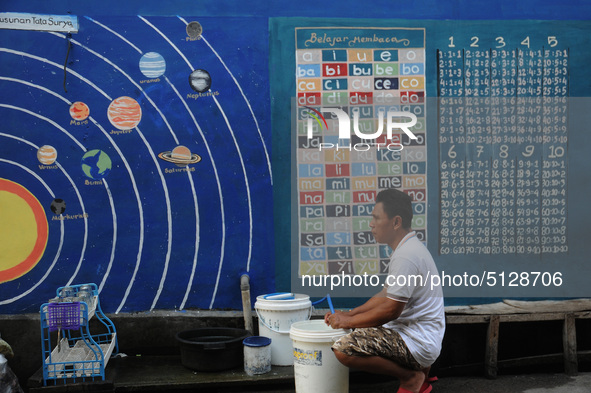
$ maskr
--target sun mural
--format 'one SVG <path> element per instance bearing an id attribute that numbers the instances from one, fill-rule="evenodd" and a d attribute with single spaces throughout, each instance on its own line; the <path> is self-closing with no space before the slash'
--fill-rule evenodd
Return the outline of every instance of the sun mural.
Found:
<path id="1" fill-rule="evenodd" d="M 38 200 L 24 187 L 11 181 L 0 178 L 0 219 L 0 247 L 3 251 L 0 261 L 0 283 L 15 279 L 29 272 L 40 260 L 45 250 L 48 238 L 48 224 L 45 212 Z"/>

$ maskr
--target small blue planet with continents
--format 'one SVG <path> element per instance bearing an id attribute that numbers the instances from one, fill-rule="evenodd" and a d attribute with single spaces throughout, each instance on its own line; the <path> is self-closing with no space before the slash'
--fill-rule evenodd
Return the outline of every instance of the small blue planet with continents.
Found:
<path id="1" fill-rule="evenodd" d="M 164 74 L 166 67 L 166 63 L 164 58 L 159 53 L 153 52 L 148 52 L 142 56 L 139 62 L 139 67 L 141 72 L 148 78 L 157 78 Z"/>
<path id="2" fill-rule="evenodd" d="M 110 171 L 112 167 L 112 162 L 110 158 L 106 153 L 101 150 L 95 149 L 88 152 L 83 155 L 81 164 L 84 174 L 88 177 L 94 180 L 99 180 L 107 176 Z"/>

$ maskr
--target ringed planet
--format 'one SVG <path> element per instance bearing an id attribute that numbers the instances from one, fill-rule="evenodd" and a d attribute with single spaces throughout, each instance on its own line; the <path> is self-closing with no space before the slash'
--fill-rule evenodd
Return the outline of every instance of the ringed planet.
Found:
<path id="1" fill-rule="evenodd" d="M 173 163 L 180 167 L 183 167 L 189 164 L 193 164 L 201 161 L 201 157 L 199 155 L 191 153 L 190 149 L 184 146 L 180 145 L 170 151 L 162 152 L 157 156 L 162 160 Z"/>
<path id="2" fill-rule="evenodd" d="M 48 221 L 43 207 L 34 195 L 21 185 L 6 179 L 0 178 L 0 217 L 0 248 L 2 252 L 2 258 L 0 258 L 0 283 L 10 281 L 22 276 L 35 267 L 42 257 L 46 248 L 48 237 Z"/>

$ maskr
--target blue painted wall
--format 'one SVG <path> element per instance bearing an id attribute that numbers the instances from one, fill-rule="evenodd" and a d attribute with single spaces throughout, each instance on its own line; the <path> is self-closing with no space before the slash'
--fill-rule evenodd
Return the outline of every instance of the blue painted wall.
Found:
<path id="1" fill-rule="evenodd" d="M 267 22 L 266 18 L 198 17 L 203 32 L 199 40 L 190 40 L 185 27 L 194 17 L 79 16 L 80 31 L 74 34 L 9 30 L 0 31 L 2 114 L 0 177 L 19 184 L 35 196 L 47 214 L 49 234 L 44 255 L 30 271 L 1 284 L 1 309 L 7 313 L 33 311 L 60 286 L 88 282 L 98 284 L 104 309 L 115 312 L 159 309 L 212 308 L 240 308 L 239 276 L 248 271 L 258 292 L 270 292 L 274 287 L 274 263 L 271 207 L 272 203 L 267 55 Z M 138 126 L 122 130 L 108 118 L 109 107 L 114 100 L 126 96 L 136 100 L 142 110 Z M 112 160 L 109 174 L 89 178 L 83 171 L 83 155 L 98 148 Z M 166 69 L 163 75 L 145 76 L 139 62 L 148 51 L 162 55 Z M 191 87 L 188 75 L 201 68 L 211 75 L 211 88 L 202 94 Z M 172 149 L 184 145 L 199 162 L 180 167 L 170 158 Z M 57 150 L 57 162 L 45 166 L 37 160 L 37 148 L 48 144 Z M 90 108 L 90 117 L 76 122 L 69 113 L 71 103 L 83 102 Z M 49 207 L 55 198 L 66 202 L 64 214 L 54 214 Z M 5 266 L 19 262 L 17 256 L 3 255 Z M 64 80 L 64 62 L 68 69 Z"/>
<path id="2" fill-rule="evenodd" d="M 428 20 L 502 20 L 525 19 L 548 20 L 588 20 L 591 16 L 591 4 L 583 1 L 556 2 L 550 1 L 427 1 L 399 4 L 388 1 L 289 2 L 283 1 L 249 3 L 240 1 L 97 2 L 4 1 L 0 12 L 24 12 L 44 14 L 69 14 L 79 16 L 80 30 L 71 37 L 71 48 L 66 62 L 68 35 L 0 29 L 0 134 L 0 177 L 21 185 L 38 199 L 48 219 L 49 235 L 45 252 L 35 267 L 23 275 L 0 284 L 0 313 L 36 312 L 40 304 L 53 296 L 56 287 L 70 283 L 94 282 L 100 285 L 102 306 L 109 312 L 183 308 L 240 308 L 239 274 L 249 271 L 254 295 L 289 289 L 290 278 L 288 197 L 290 184 L 288 150 L 277 145 L 279 130 L 272 130 L 269 76 L 279 65 L 269 61 L 269 20 L 274 17 L 365 18 Z M 109 103 L 122 95 L 135 99 L 143 109 L 140 124 L 129 133 L 118 133 L 107 117 Z M 88 184 L 80 162 L 85 151 L 102 149 L 112 159 L 112 171 L 98 184 Z M 181 144 L 203 159 L 187 172 L 157 156 Z M 138 69 L 141 56 L 149 51 L 161 54 L 166 62 L 166 73 L 153 82 Z M 194 69 L 206 69 L 212 77 L 211 96 L 196 96 L 187 79 Z M 59 169 L 41 168 L 36 156 L 38 146 L 51 145 L 57 149 Z M 90 109 L 89 123 L 73 124 L 68 109 L 75 100 L 85 102 Z M 66 214 L 88 216 L 58 220 L 49 206 L 56 197 L 67 202 Z M 203 40 L 188 41 L 185 23 L 197 20 L 203 27 Z M 64 90 L 64 61 L 69 69 Z"/>
<path id="3" fill-rule="evenodd" d="M 170 15 L 187 14 L 205 16 L 232 16 L 289 17 L 298 16 L 330 18 L 335 17 L 354 17 L 426 19 L 442 20 L 449 19 L 487 19 L 491 20 L 520 19 L 565 20 L 588 20 L 591 13 L 591 5 L 585 0 L 572 0 L 561 2 L 549 0 L 529 0 L 518 2 L 508 0 L 490 1 L 446 0 L 442 1 L 432 0 L 415 1 L 399 4 L 386 0 L 373 0 L 369 2 L 361 2 L 352 0 L 319 2 L 315 1 L 263 1 L 245 2 L 238 0 L 215 1 L 207 0 L 188 2 L 184 0 L 173 0 L 165 2 L 148 2 L 134 0 L 123 3 L 110 1 L 83 3 L 71 0 L 57 1 L 34 0 L 27 2 L 15 0 L 3 1 L 2 10 L 14 12 L 58 13 L 108 15 Z"/>

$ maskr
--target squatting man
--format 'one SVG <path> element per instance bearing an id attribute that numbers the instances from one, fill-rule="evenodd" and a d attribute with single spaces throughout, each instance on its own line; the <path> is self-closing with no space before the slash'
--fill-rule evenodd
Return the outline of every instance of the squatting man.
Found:
<path id="1" fill-rule="evenodd" d="M 432 389 L 428 379 L 429 369 L 440 354 L 445 327 L 443 298 L 441 286 L 416 285 L 420 280 L 408 280 L 407 285 L 401 286 L 394 283 L 386 284 L 381 291 L 362 305 L 347 312 L 338 311 L 325 314 L 325 322 L 333 328 L 355 329 L 350 333 L 340 338 L 332 347 L 336 357 L 342 364 L 354 369 L 393 376 L 400 380 L 399 393 L 429 393 Z M 411 199 L 407 194 L 395 189 L 387 189 L 377 194 L 370 227 L 377 242 L 389 245 L 393 251 L 387 273 L 392 276 L 407 276 L 420 275 L 424 277 L 438 275 L 438 271 L 430 253 L 411 228 L 413 214 Z"/>

